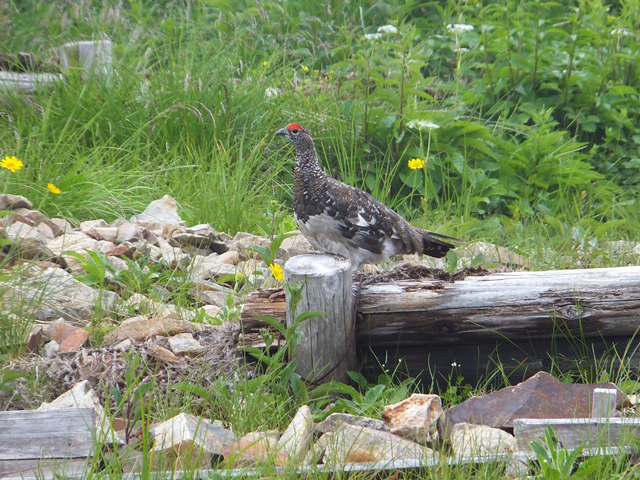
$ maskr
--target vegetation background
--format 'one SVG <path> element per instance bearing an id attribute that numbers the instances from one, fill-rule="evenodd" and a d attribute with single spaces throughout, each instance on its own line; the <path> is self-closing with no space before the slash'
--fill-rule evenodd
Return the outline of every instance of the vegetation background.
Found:
<path id="1" fill-rule="evenodd" d="M 0 52 L 33 52 L 41 59 L 54 60 L 59 45 L 69 41 L 110 38 L 114 45 L 114 72 L 109 81 L 81 80 L 79 72 L 69 71 L 66 82 L 32 94 L 4 93 L 0 99 L 0 157 L 15 156 L 26 164 L 16 172 L 0 168 L 0 192 L 25 195 L 45 214 L 76 220 L 127 217 L 166 193 L 176 198 L 188 224 L 209 223 L 220 231 L 264 233 L 264 226 L 277 216 L 279 233 L 296 228 L 291 215 L 292 150 L 272 135 L 290 121 L 312 129 L 324 167 L 336 177 L 368 191 L 418 225 L 467 240 L 480 239 L 507 247 L 530 258 L 534 268 L 625 265 L 638 259 L 618 252 L 621 240 L 637 243 L 640 231 L 640 70 L 640 4 L 636 1 L 471 1 L 161 0 L 0 0 Z M 155 397 L 154 419 L 165 418 L 185 408 L 203 411 L 202 401 L 190 401 L 194 392 L 209 403 L 209 409 L 240 433 L 263 427 L 283 427 L 301 403 L 311 403 L 317 416 L 326 413 L 330 389 L 309 393 L 281 359 L 272 361 L 264 374 L 234 389 L 221 382 L 208 391 L 184 383 L 173 398 Z M 342 396 L 336 408 L 358 414 L 377 414 L 382 405 L 404 398 L 414 387 L 410 380 L 399 384 L 385 376 L 373 385 L 354 373 L 357 388 L 333 385 Z M 609 379 L 637 382 L 625 363 L 616 376 L 597 363 L 573 377 L 589 381 Z M 634 469 L 623 457 L 596 463 L 597 478 L 622 478 Z M 115 403 L 114 415 L 126 402 L 144 431 L 144 420 L 130 402 L 142 402 L 149 388 L 137 389 L 134 360 L 126 392 L 143 392 Z M 456 403 L 484 387 L 465 385 L 458 376 L 442 393 L 447 404 Z M 445 465 L 424 478 L 469 478 L 470 469 L 456 473 Z M 479 478 L 499 478 L 503 471 L 489 468 L 473 473 Z M 60 187 L 60 195 L 47 188 L 47 182 Z"/>

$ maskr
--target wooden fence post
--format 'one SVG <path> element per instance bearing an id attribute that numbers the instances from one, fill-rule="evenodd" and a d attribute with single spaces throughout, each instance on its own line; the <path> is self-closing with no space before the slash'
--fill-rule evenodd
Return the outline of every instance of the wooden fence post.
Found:
<path id="1" fill-rule="evenodd" d="M 356 361 L 355 338 L 355 313 L 351 262 L 344 258 L 325 254 L 306 254 L 291 258 L 285 265 L 285 281 L 291 285 L 302 285 L 301 300 L 295 312 L 291 311 L 291 299 L 287 293 L 287 305 L 286 322 L 288 327 L 294 322 L 296 314 L 309 311 L 324 312 L 322 316 L 309 319 L 302 323 L 298 330 L 300 336 L 294 354 L 298 364 L 296 372 L 309 381 L 323 383 L 332 380 L 344 382 L 348 380 L 347 371 L 355 368 Z"/>

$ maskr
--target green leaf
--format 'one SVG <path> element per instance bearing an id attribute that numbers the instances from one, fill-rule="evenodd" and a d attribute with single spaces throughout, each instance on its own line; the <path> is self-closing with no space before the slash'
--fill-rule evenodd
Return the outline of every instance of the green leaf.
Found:
<path id="1" fill-rule="evenodd" d="M 174 390 L 191 393 L 195 394 L 208 401 L 211 402 L 212 400 L 210 393 L 206 389 L 200 385 L 189 382 L 179 382 L 174 384 L 171 388 Z"/>

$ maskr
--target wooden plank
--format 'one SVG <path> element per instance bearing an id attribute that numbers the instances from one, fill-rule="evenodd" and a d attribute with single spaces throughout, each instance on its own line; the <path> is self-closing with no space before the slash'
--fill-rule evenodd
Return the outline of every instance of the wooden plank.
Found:
<path id="1" fill-rule="evenodd" d="M 32 459 L 28 460 L 22 460 L 0 461 L 0 478 L 7 480 L 13 478 L 22 480 L 35 479 L 69 478 L 69 476 L 77 475 L 79 476 L 85 471 L 88 462 L 87 458 L 73 458 L 69 459 L 57 458 L 51 458 L 39 460 Z"/>
<path id="2" fill-rule="evenodd" d="M 53 458 L 71 458 L 86 457 L 91 453 L 95 436 L 95 409 L 87 408 L 80 409 L 72 408 L 68 409 L 41 411 L 32 410 L 0 412 L 0 465 L 11 460 L 30 460 L 48 457 Z"/>
<path id="3" fill-rule="evenodd" d="M 391 283 L 369 285 L 362 288 L 358 312 L 361 317 L 357 333 L 357 342 L 371 346 L 394 346 L 479 343 L 500 339 L 519 340 L 551 338 L 564 332 L 578 337 L 633 336 L 640 326 L 640 266 L 597 269 L 500 273 L 478 277 L 471 276 L 454 283 L 430 280 L 424 281 L 399 281 Z"/>
<path id="4" fill-rule="evenodd" d="M 529 449 L 532 441 L 542 442 L 547 428 L 551 427 L 561 447 L 568 449 L 574 449 L 578 447 L 583 447 L 591 449 L 623 445 L 625 438 L 632 435 L 636 437 L 640 434 L 640 419 L 632 418 L 580 418 L 576 419 L 520 419 L 514 420 L 514 433 L 519 451 Z"/>
<path id="5" fill-rule="evenodd" d="M 27 73 L 0 71 L 0 90 L 16 91 L 21 90 L 27 92 L 33 92 L 39 88 L 50 87 L 54 86 L 56 83 L 64 81 L 64 77 L 62 74 L 52 73 Z"/>
<path id="6" fill-rule="evenodd" d="M 302 285 L 301 300 L 295 312 L 292 311 L 291 299 L 287 298 L 287 326 L 292 325 L 297 314 L 308 312 L 324 312 L 323 316 L 307 319 L 297 329 L 299 335 L 293 357 L 298 361 L 296 372 L 309 381 L 324 383 L 333 380 L 343 382 L 348 381 L 347 371 L 354 370 L 356 364 L 354 295 L 352 285 L 352 270 L 350 262 L 346 258 L 325 254 L 307 254 L 291 258 L 285 265 L 285 278 L 290 286 Z"/>

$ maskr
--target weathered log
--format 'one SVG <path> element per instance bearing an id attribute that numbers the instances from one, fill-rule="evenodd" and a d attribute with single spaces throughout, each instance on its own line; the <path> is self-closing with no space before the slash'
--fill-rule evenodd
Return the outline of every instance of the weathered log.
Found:
<path id="1" fill-rule="evenodd" d="M 347 371 L 354 369 L 356 360 L 355 339 L 354 296 L 352 286 L 352 269 L 349 260 L 337 256 L 320 254 L 306 254 L 291 258 L 285 265 L 285 278 L 290 286 L 302 286 L 301 299 L 294 312 L 292 306 L 291 297 L 287 298 L 287 326 L 293 325 L 297 315 L 304 312 L 323 312 L 322 316 L 305 320 L 296 330 L 300 335 L 295 348 L 294 357 L 298 363 L 296 371 L 305 379 L 317 382 L 326 382 L 331 380 L 348 381 Z"/>
<path id="2" fill-rule="evenodd" d="M 409 280 L 363 286 L 359 301 L 356 339 L 359 350 L 366 355 L 365 364 L 373 374 L 379 373 L 384 364 L 393 370 L 402 358 L 409 374 L 415 376 L 422 374 L 426 382 L 453 374 L 464 376 L 466 381 L 489 378 L 496 373 L 520 380 L 540 370 L 550 370 L 553 366 L 570 367 L 573 359 L 599 357 L 616 350 L 616 356 L 623 356 L 626 346 L 631 345 L 624 359 L 639 363 L 636 334 L 640 326 L 640 266 L 603 269 L 498 273 L 485 276 L 469 276 L 457 282 L 447 282 L 440 280 Z M 254 301 L 243 306 L 242 320 L 248 335 L 266 325 L 255 320 L 255 314 L 269 308 L 269 315 L 284 322 L 283 306 L 271 300 L 267 308 Z"/>

